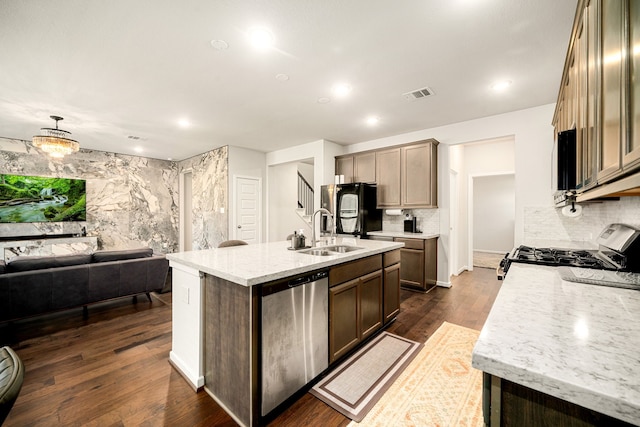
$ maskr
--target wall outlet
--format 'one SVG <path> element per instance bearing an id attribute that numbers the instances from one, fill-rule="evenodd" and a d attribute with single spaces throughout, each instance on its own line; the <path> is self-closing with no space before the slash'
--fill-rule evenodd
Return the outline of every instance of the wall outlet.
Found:
<path id="1" fill-rule="evenodd" d="M 220 213 L 224 213 L 225 212 L 225 208 L 223 207 L 220 208 Z"/>

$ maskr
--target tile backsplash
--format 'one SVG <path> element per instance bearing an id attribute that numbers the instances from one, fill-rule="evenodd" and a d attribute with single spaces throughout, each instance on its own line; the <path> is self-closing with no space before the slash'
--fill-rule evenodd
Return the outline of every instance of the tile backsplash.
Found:
<path id="1" fill-rule="evenodd" d="M 404 224 L 405 214 L 409 213 L 417 218 L 417 228 L 424 234 L 439 234 L 440 230 L 439 209 L 404 209 L 402 215 L 387 215 L 383 210 L 383 230 L 393 232 L 400 232 L 404 231 Z"/>
<path id="2" fill-rule="evenodd" d="M 563 215 L 562 209 L 553 207 L 525 207 L 524 212 L 524 243 L 534 240 L 559 240 L 577 242 L 594 242 L 600 232 L 610 223 L 621 223 L 640 228 L 640 197 L 624 197 L 616 201 L 607 201 L 595 203 L 587 203 L 581 204 L 583 214 L 574 218 Z"/>

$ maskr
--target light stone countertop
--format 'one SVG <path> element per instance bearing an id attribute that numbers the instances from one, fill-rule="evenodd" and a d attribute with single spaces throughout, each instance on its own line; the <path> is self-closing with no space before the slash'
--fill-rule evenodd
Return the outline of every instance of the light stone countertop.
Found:
<path id="1" fill-rule="evenodd" d="M 415 233 L 399 231 L 386 231 L 382 230 L 384 231 L 379 231 L 369 232 L 366 234 L 373 236 L 388 237 L 411 238 L 422 239 L 426 240 L 439 237 L 439 234 L 431 234 Z"/>
<path id="2" fill-rule="evenodd" d="M 247 245 L 205 250 L 174 253 L 165 255 L 171 262 L 181 264 L 244 286 L 251 286 L 300 274 L 332 266 L 357 259 L 400 248 L 405 245 L 401 243 L 349 238 L 338 238 L 336 244 L 344 244 L 363 248 L 362 250 L 326 256 L 316 256 L 302 253 L 298 251 L 289 250 L 290 242 L 286 241 Z M 318 245 L 319 248 L 327 245 Z"/>
<path id="3" fill-rule="evenodd" d="M 562 281 L 556 268 L 512 263 L 474 349 L 472 357 L 472 366 L 493 375 L 634 424 L 640 423 L 640 291 Z"/>

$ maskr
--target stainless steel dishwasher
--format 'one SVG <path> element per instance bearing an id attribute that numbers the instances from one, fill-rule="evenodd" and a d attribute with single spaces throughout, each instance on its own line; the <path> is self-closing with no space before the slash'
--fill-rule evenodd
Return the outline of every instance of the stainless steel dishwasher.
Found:
<path id="1" fill-rule="evenodd" d="M 262 401 L 261 410 L 263 417 L 326 369 L 328 365 L 328 272 L 322 271 L 286 280 L 264 285 L 261 292 L 262 312 L 261 316 L 262 324 Z"/>

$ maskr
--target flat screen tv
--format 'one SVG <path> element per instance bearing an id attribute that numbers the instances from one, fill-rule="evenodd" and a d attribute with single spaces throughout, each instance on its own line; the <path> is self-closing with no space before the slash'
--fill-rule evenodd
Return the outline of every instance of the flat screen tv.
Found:
<path id="1" fill-rule="evenodd" d="M 54 222 L 86 221 L 86 180 L 76 179 L 0 174 L 0 223 L 21 223 Z"/>

